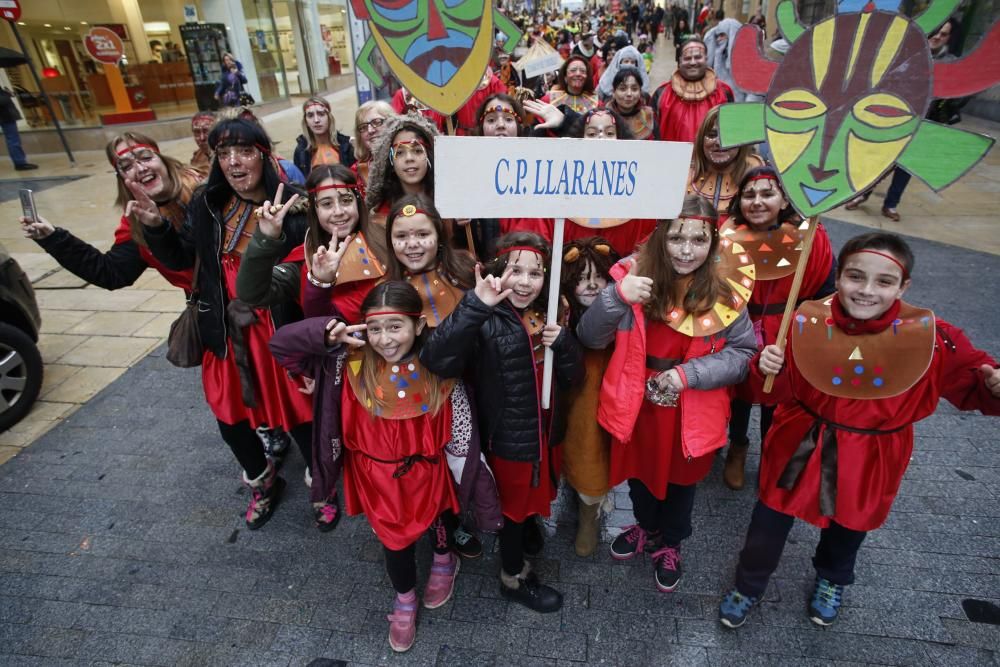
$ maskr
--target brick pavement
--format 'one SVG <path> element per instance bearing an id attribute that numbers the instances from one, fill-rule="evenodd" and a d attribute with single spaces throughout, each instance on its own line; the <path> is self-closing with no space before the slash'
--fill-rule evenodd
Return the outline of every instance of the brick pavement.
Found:
<path id="1" fill-rule="evenodd" d="M 729 587 L 755 491 L 730 492 L 720 484 L 721 459 L 698 493 L 694 535 L 684 544 L 685 574 L 677 593 L 662 594 L 655 591 L 649 560 L 615 563 L 604 550 L 584 560 L 572 553 L 573 511 L 561 497 L 548 528 L 551 535 L 536 567 L 567 596 L 562 612 L 540 616 L 499 598 L 496 553 L 463 565 L 455 599 L 440 609 L 422 613 L 415 648 L 400 657 L 387 648 L 385 618 L 392 596 L 377 542 L 362 518 L 346 518 L 333 533 L 319 534 L 312 526 L 300 460 L 293 456 L 285 469 L 290 491 L 272 521 L 258 533 L 247 532 L 240 514 L 247 500 L 233 459 L 219 438 L 201 395 L 198 372 L 175 369 L 164 361 L 160 347 L 0 469 L 0 665 L 140 664 L 145 665 L 687 665 L 1000 665 L 1000 627 L 968 621 L 961 603 L 968 598 L 1000 603 L 1000 450 L 1000 422 L 943 406 L 919 427 L 913 460 L 887 525 L 870 536 L 859 556 L 857 583 L 848 589 L 842 619 L 829 629 L 816 628 L 803 614 L 811 583 L 810 557 L 818 531 L 801 523 L 794 528 L 781 566 L 764 601 L 743 630 L 727 631 L 715 621 L 718 598 Z M 918 262 L 911 299 L 964 326 L 976 344 L 1000 354 L 996 314 L 990 308 L 1000 257 L 914 239 Z M 631 520 L 626 492 L 617 491 L 614 510 L 606 519 L 606 539 Z M 830 221 L 835 247 L 863 228 Z M 426 573 L 431 550 L 425 539 L 420 548 L 421 572 Z M 757 469 L 756 444 L 748 466 Z"/>

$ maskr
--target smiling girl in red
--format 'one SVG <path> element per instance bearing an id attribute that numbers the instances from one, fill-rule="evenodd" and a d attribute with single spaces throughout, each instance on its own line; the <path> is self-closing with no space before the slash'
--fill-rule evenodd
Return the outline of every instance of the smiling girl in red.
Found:
<path id="1" fill-rule="evenodd" d="M 740 627 L 766 588 L 796 517 L 823 529 L 813 560 L 817 579 L 807 613 L 813 622 L 826 626 L 836 621 L 846 585 L 853 583 L 856 557 L 867 532 L 882 525 L 890 510 L 913 452 L 913 423 L 931 415 L 942 397 L 960 409 L 1000 416 L 1000 373 L 993 358 L 972 346 L 962 330 L 936 317 L 933 312 L 901 301 L 910 284 L 915 257 L 903 239 L 893 234 L 873 232 L 848 240 L 838 257 L 837 294 L 824 300 L 803 302 L 794 318 L 785 349 L 768 344 L 750 366 L 753 380 L 760 383 L 767 374 L 776 375 L 773 395 L 779 403 L 763 446 L 759 492 L 736 573 L 736 586 L 720 603 L 719 620 L 728 627 Z"/>

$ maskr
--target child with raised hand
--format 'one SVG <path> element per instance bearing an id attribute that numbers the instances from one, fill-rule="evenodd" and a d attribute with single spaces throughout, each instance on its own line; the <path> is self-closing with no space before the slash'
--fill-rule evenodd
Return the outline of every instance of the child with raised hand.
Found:
<path id="1" fill-rule="evenodd" d="M 563 447 L 563 474 L 578 496 L 578 526 L 575 541 L 575 552 L 582 557 L 590 556 L 596 549 L 600 540 L 599 512 L 608 492 L 610 436 L 597 422 L 598 398 L 601 384 L 613 350 L 609 347 L 602 350 L 585 350 L 583 355 L 584 379 L 567 393 L 567 427 Z M 607 239 L 597 236 L 571 241 L 564 247 L 561 292 L 570 307 L 570 327 L 574 328 L 588 308 L 594 303 L 603 289 L 612 282 L 610 270 L 620 258 Z"/>
<path id="2" fill-rule="evenodd" d="M 752 328 L 744 307 L 752 289 L 749 260 L 720 245 L 714 209 L 706 201 L 688 194 L 678 219 L 662 221 L 636 254 L 621 261 L 610 272 L 617 282 L 607 286 L 576 327 L 582 344 L 595 350 L 615 345 L 599 396 L 598 421 L 612 436 L 609 486 L 627 480 L 637 524 L 626 527 L 611 545 L 612 558 L 627 560 L 645 551 L 652 553 L 656 588 L 664 593 L 675 590 L 682 576 L 680 545 L 692 532 L 691 518 L 697 484 L 710 472 L 715 452 L 725 444 L 729 407 L 729 387 L 746 377 L 747 363 L 756 351 Z"/>
<path id="3" fill-rule="evenodd" d="M 936 317 L 933 312 L 901 301 L 910 284 L 915 259 L 904 239 L 889 233 L 871 232 L 849 240 L 838 255 L 837 293 L 824 300 L 803 302 L 794 317 L 785 349 L 768 344 L 750 366 L 753 379 L 760 382 L 766 374 L 776 375 L 773 394 L 779 403 L 763 447 L 759 494 L 736 571 L 736 586 L 724 598 L 718 611 L 721 623 L 734 628 L 745 624 L 748 613 L 764 593 L 796 517 L 823 529 L 813 560 L 817 578 L 806 613 L 817 625 L 831 625 L 837 618 L 846 586 L 853 583 L 856 557 L 867 532 L 880 527 L 888 515 L 913 451 L 913 423 L 931 415 L 942 397 L 960 409 L 1000 416 L 1000 373 L 993 358 L 973 346 L 960 329 Z"/>
<path id="4" fill-rule="evenodd" d="M 278 346 L 299 349 L 315 357 L 341 356 L 336 365 L 347 379 L 340 406 L 345 457 L 344 488 L 346 511 L 350 516 L 363 513 L 383 546 L 389 577 L 397 594 L 389 618 L 389 643 L 393 650 L 401 653 L 412 647 L 416 631 L 417 609 L 415 543 L 429 529 L 434 553 L 430 577 L 424 592 L 423 606 L 431 610 L 445 604 L 452 595 L 460 561 L 452 552 L 448 540 L 459 507 L 452 475 L 459 481 L 472 436 L 470 403 L 461 382 L 442 379 L 421 366 L 418 356 L 425 326 L 420 298 L 413 287 L 401 281 L 386 281 L 371 289 L 361 306 L 364 324 L 351 325 L 332 319 L 315 318 L 284 328 L 276 336 Z M 355 338 L 365 330 L 366 341 Z"/>
<path id="5" fill-rule="evenodd" d="M 549 516 L 551 501 L 555 498 L 559 473 L 559 444 L 563 435 L 557 410 L 545 411 L 541 408 L 542 360 L 546 346 L 554 351 L 554 391 L 576 384 L 582 376 L 581 350 L 570 330 L 545 320 L 549 245 L 537 234 L 513 231 L 497 241 L 497 256 L 489 265 L 486 277 L 478 266 L 475 289 L 468 291 L 450 316 L 435 329 L 421 352 L 421 361 L 433 372 L 451 379 L 471 375 L 484 448 L 496 478 L 504 521 L 499 536 L 501 560 L 501 594 L 538 612 L 556 612 L 562 605 L 561 593 L 541 583 L 524 558 L 526 534 L 539 550 L 541 542 L 524 527 L 537 527 L 535 516 Z"/>
<path id="6" fill-rule="evenodd" d="M 756 279 L 747 309 L 752 321 L 758 349 L 775 342 L 801 253 L 804 230 L 799 217 L 790 205 L 773 166 L 752 168 L 739 183 L 738 195 L 731 200 L 729 217 L 720 230 L 723 243 L 737 243 L 749 253 L 755 265 Z M 729 489 L 740 490 L 744 485 L 744 469 L 749 446 L 748 430 L 751 410 L 755 403 L 760 407 L 760 441 L 764 441 L 775 407 L 774 398 L 749 381 L 744 381 L 735 387 L 731 408 L 732 415 L 729 427 L 729 445 L 722 478 Z M 834 291 L 835 263 L 831 243 L 824 228 L 821 224 L 816 231 L 798 297 L 799 301 L 810 300 L 829 295 Z"/>

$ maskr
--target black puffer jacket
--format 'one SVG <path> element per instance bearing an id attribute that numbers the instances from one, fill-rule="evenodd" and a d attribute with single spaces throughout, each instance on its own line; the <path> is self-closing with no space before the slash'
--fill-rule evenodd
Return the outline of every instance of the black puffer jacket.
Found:
<path id="1" fill-rule="evenodd" d="M 538 398 L 540 391 L 536 377 L 530 338 L 518 314 L 507 300 L 493 309 L 482 302 L 470 289 L 453 312 L 433 332 L 421 350 L 419 359 L 431 371 L 443 377 L 458 378 L 469 372 L 474 385 L 478 417 L 484 450 L 511 461 L 534 462 L 539 460 L 540 430 L 543 426 Z M 555 359 L 553 393 L 557 394 L 556 385 L 566 388 L 583 379 L 582 350 L 569 328 L 565 326 L 552 347 Z M 550 445 L 559 444 L 565 433 L 565 415 L 554 395 L 552 423 L 548 441 Z"/>
<path id="2" fill-rule="evenodd" d="M 194 265 L 196 253 L 201 258 L 196 279 L 199 305 L 198 325 L 203 345 L 221 359 L 226 357 L 228 326 L 226 316 L 226 307 L 229 301 L 222 273 L 221 254 L 223 231 L 221 212 L 232 193 L 227 184 L 219 184 L 213 191 L 204 186 L 195 192 L 190 203 L 186 222 L 179 233 L 166 220 L 158 228 L 143 227 L 144 236 L 152 254 L 170 269 L 181 270 L 190 268 Z M 283 223 L 284 255 L 303 243 L 307 226 L 305 212 L 287 214 Z M 296 304 L 287 302 L 271 307 L 272 319 L 276 328 L 283 324 L 301 319 L 301 311 Z"/>
<path id="3" fill-rule="evenodd" d="M 293 156 L 293 162 L 302 172 L 307 178 L 311 170 L 312 152 L 309 148 L 307 138 L 303 135 L 298 135 L 296 142 L 296 147 Z M 349 168 L 356 163 L 356 159 L 353 146 L 349 136 L 337 131 L 336 136 L 341 163 L 344 166 Z"/>

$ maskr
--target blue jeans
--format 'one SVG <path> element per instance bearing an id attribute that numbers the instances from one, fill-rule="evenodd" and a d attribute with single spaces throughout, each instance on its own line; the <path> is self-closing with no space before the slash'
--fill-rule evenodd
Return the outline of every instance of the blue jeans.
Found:
<path id="1" fill-rule="evenodd" d="M 764 594 L 771 575 L 777 567 L 789 532 L 794 522 L 794 517 L 782 513 L 768 507 L 758 500 L 752 513 L 744 547 L 740 554 L 736 575 L 736 589 L 745 596 L 760 597 Z M 813 564 L 817 574 L 835 584 L 848 585 L 854 583 L 854 569 L 858 551 L 867 533 L 850 529 L 831 521 L 830 526 L 821 530 L 821 536 L 813 558 Z"/>
<path id="2" fill-rule="evenodd" d="M 2 132 L 8 149 L 9 155 L 16 167 L 17 166 L 27 163 L 27 157 L 22 148 L 21 141 L 16 121 L 12 122 L 0 123 L 0 129 Z"/>
<path id="3" fill-rule="evenodd" d="M 897 166 L 892 173 L 892 178 L 884 202 L 884 207 L 894 209 L 898 206 L 904 191 L 911 178 L 911 174 Z"/>

